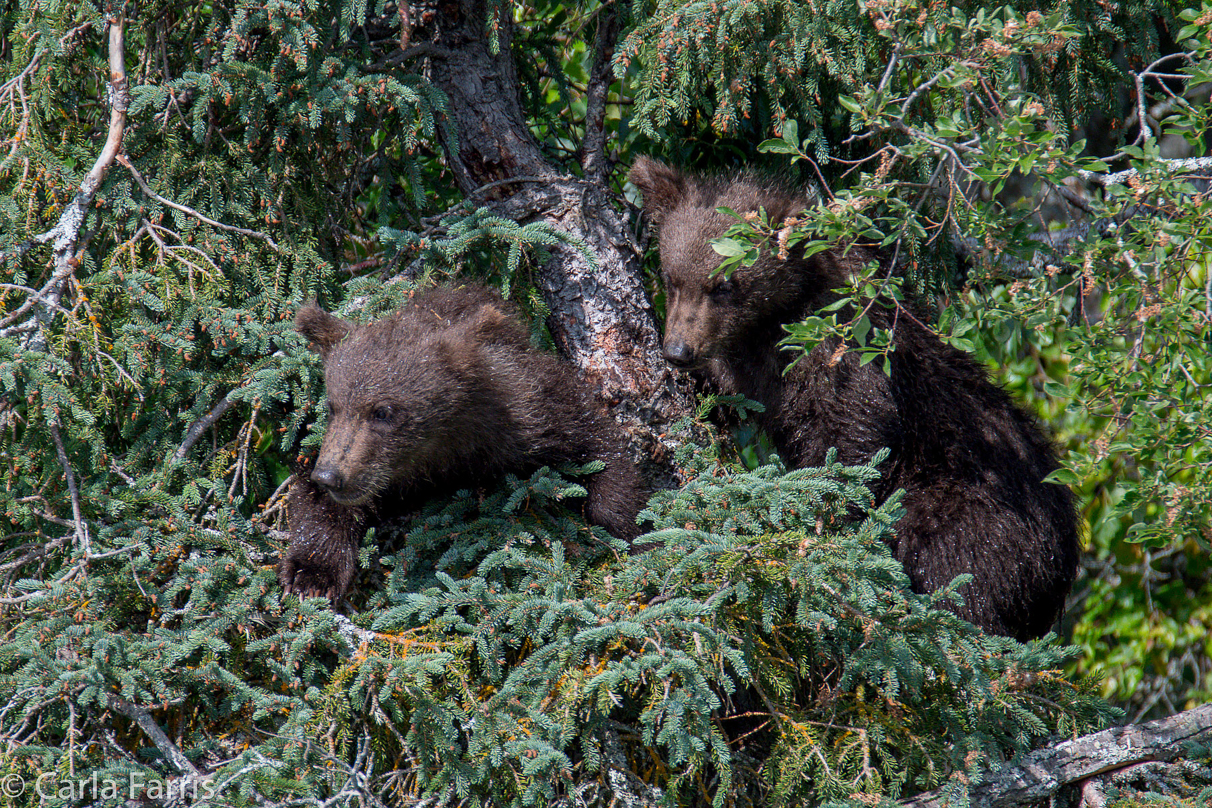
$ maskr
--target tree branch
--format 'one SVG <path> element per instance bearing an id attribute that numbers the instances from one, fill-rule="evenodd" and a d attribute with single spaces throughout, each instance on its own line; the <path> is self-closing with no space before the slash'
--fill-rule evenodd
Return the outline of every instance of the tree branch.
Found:
<path id="1" fill-rule="evenodd" d="M 199 778 L 201 774 L 180 749 L 155 722 L 147 708 L 127 702 L 115 695 L 110 695 L 108 700 L 109 708 L 133 720 L 137 724 L 160 751 L 182 774 L 192 778 Z"/>
<path id="2" fill-rule="evenodd" d="M 1212 171 L 1212 157 L 1199 157 L 1182 159 L 1158 159 L 1151 164 L 1173 173 L 1192 172 L 1205 170 Z M 1137 169 L 1129 169 L 1109 174 L 1080 170 L 1076 172 L 1077 176 L 1086 181 L 1105 187 L 1115 184 L 1121 184 L 1140 173 Z"/>
<path id="3" fill-rule="evenodd" d="M 42 244 L 53 241 L 53 274 L 45 286 L 0 322 L 0 328 L 10 325 L 32 310 L 38 323 L 44 326 L 49 323 L 58 307 L 67 280 L 79 261 L 75 254 L 81 228 L 101 182 L 121 149 L 127 110 L 130 100 L 124 61 L 124 15 L 120 12 L 108 20 L 110 82 L 107 88 L 111 112 L 106 142 L 90 171 L 86 174 L 76 195 L 67 206 L 54 228 L 34 238 L 32 242 Z M 45 350 L 46 338 L 41 327 L 27 337 L 27 348 L 38 351 Z M 28 330 L 16 327 L 15 332 Z"/>
<path id="4" fill-rule="evenodd" d="M 605 147 L 606 138 L 605 123 L 606 100 L 613 80 L 612 60 L 619 33 L 619 13 L 615 4 L 609 4 L 600 10 L 593 63 L 589 77 L 586 92 L 585 136 L 581 146 L 580 160 L 585 177 L 604 184 L 607 178 L 609 167 L 606 160 Z"/>
<path id="5" fill-rule="evenodd" d="M 172 201 L 154 192 L 148 185 L 142 176 L 125 155 L 119 154 L 115 159 L 128 170 L 146 195 L 161 204 L 192 216 L 210 226 L 233 232 L 265 241 L 275 252 L 280 252 L 279 248 L 270 236 L 260 232 L 222 223 L 212 219 L 189 207 Z"/>
<path id="6" fill-rule="evenodd" d="M 973 788 L 969 795 L 971 808 L 1010 808 L 1046 800 L 1063 787 L 1096 776 L 1148 761 L 1169 761 L 1182 756 L 1184 744 L 1212 739 L 1212 705 L 1205 705 L 1170 717 L 1142 724 L 1117 727 L 1061 743 L 1054 747 L 1037 750 L 1019 758 L 1016 764 L 989 774 L 987 781 Z M 908 808 L 943 808 L 951 803 L 940 789 L 902 802 Z"/>
<path id="7" fill-rule="evenodd" d="M 53 421 L 49 424 L 50 432 L 55 445 L 57 457 L 65 474 L 65 480 L 68 488 L 72 506 L 75 533 L 82 554 L 86 558 L 91 557 L 91 550 L 87 527 L 83 518 L 78 487 L 63 444 L 57 422 Z"/>
<path id="8" fill-rule="evenodd" d="M 228 411 L 234 405 L 229 395 L 225 397 L 211 410 L 190 426 L 182 443 L 175 453 L 174 458 L 178 461 L 182 460 L 204 432 Z"/>

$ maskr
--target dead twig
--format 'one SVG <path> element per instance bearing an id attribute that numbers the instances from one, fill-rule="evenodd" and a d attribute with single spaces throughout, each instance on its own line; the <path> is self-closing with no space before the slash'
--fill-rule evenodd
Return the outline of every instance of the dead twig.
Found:
<path id="1" fill-rule="evenodd" d="M 261 232 L 226 224 L 212 219 L 189 207 L 172 201 L 158 194 L 150 188 L 142 176 L 125 155 L 117 155 L 116 160 L 128 170 L 146 195 L 156 201 L 168 207 L 194 217 L 210 226 L 262 240 L 277 253 L 281 250 L 271 237 Z"/>

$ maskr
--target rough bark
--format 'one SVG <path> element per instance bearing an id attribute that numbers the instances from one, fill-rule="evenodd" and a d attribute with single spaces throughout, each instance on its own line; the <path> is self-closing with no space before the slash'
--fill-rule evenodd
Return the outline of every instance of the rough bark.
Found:
<path id="1" fill-rule="evenodd" d="M 597 387 L 620 421 L 643 443 L 653 450 L 664 427 L 690 411 L 693 400 L 663 359 L 657 325 L 643 285 L 639 251 L 626 214 L 615 208 L 607 182 L 601 113 L 610 72 L 606 69 L 617 32 L 612 9 L 603 10 L 596 58 L 602 66 L 591 77 L 588 135 L 581 154 L 586 180 L 567 172 L 549 162 L 531 135 L 520 103 L 515 64 L 511 52 L 512 21 L 505 15 L 494 20 L 498 51 L 491 47 L 488 4 L 481 0 L 445 0 L 437 5 L 430 77 L 449 96 L 449 116 L 457 134 L 457 153 L 447 153 L 460 190 L 503 215 L 523 223 L 542 220 L 567 234 L 586 251 L 572 245 L 555 247 L 534 278 L 551 312 L 548 325 L 561 352 Z"/>
<path id="2" fill-rule="evenodd" d="M 990 774 L 986 782 L 972 789 L 970 796 L 971 808 L 1007 808 L 1046 801 L 1064 787 L 1145 762 L 1175 760 L 1182 755 L 1187 743 L 1212 741 L 1212 705 L 1205 705 L 1189 711 L 1147 723 L 1116 727 L 1032 752 L 1013 765 Z M 941 790 L 920 795 L 903 803 L 910 808 L 944 808 L 951 802 Z"/>

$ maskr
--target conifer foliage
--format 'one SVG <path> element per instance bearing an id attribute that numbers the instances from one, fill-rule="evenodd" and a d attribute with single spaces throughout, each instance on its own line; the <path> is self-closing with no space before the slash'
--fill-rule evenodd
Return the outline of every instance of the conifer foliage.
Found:
<path id="1" fill-rule="evenodd" d="M 427 793 L 433 805 L 601 804 L 628 793 L 652 804 L 786 804 L 923 790 L 962 777 L 979 762 L 997 762 L 1048 733 L 1075 734 L 1105 718 L 1106 707 L 1058 674 L 1066 652 L 1056 645 L 989 638 L 913 593 L 881 540 L 897 516 L 894 501 L 868 511 L 873 466 L 785 471 L 773 465 L 746 472 L 690 457 L 692 482 L 652 501 L 655 549 L 631 557 L 603 551 L 606 535 L 574 521 L 554 503 L 584 491 L 547 470 L 481 497 L 468 492 L 428 507 L 402 535 L 383 589 L 367 592 L 354 626 L 318 600 L 283 599 L 256 547 L 230 538 L 176 559 L 158 557 L 153 539 L 133 559 L 110 560 L 85 578 L 28 585 L 23 618 L 3 647 L 14 746 L 6 752 L 6 765 L 33 782 L 46 772 L 101 781 L 164 780 L 224 804 L 257 801 L 409 804 Z M 166 721 L 167 743 L 141 742 L 128 704 Z"/>
<path id="2" fill-rule="evenodd" d="M 1212 691 L 1212 564 L 1212 400 L 1204 394 L 1212 380 L 1212 229 L 1210 225 L 1212 6 L 1205 2 L 927 3 L 911 0 L 820 3 L 673 0 L 636 6 L 637 25 L 622 41 L 616 68 L 635 87 L 633 126 L 660 140 L 675 162 L 711 168 L 735 152 L 785 173 L 795 171 L 819 192 L 819 202 L 793 218 L 738 222 L 733 236 L 715 245 L 727 266 L 754 262 L 760 249 L 830 249 L 857 243 L 883 256 L 849 286 L 854 315 L 845 303 L 788 327 L 788 342 L 806 349 L 839 336 L 867 362 L 891 366 L 889 332 L 874 326 L 869 304 L 913 312 L 899 302 L 926 290 L 941 338 L 991 364 L 1000 380 L 1050 422 L 1065 451 L 1052 480 L 1077 487 L 1092 542 L 1073 594 L 1073 637 L 1088 650 L 1075 668 L 1105 673 L 1106 693 L 1131 706 L 1134 716 L 1162 715 L 1207 702 Z"/>
<path id="3" fill-rule="evenodd" d="M 409 523 L 365 537 L 356 594 L 341 614 L 324 601 L 283 597 L 273 571 L 285 543 L 282 501 L 295 467 L 317 448 L 324 424 L 320 367 L 288 326 L 295 309 L 310 298 L 364 322 L 390 310 L 437 274 L 495 282 L 533 318 L 536 342 L 560 344 L 558 319 L 530 274 L 547 250 L 613 250 L 638 264 L 635 233 L 582 243 L 534 214 L 506 215 L 516 187 L 543 203 L 543 176 L 508 176 L 508 166 L 479 165 L 495 178 L 464 200 L 452 175 L 462 136 L 432 73 L 443 7 L 376 0 L 147 0 L 13 0 L 0 8 L 0 503 L 0 806 L 151 803 L 338 805 L 755 805 L 877 801 L 945 785 L 962 798 L 967 781 L 1052 734 L 1073 735 L 1103 723 L 1112 712 L 1084 680 L 1062 674 L 1074 652 L 1050 640 L 1026 645 L 983 635 L 910 592 L 882 542 L 897 517 L 895 498 L 873 510 L 866 488 L 874 467 L 784 470 L 776 464 L 722 462 L 716 444 L 677 439 L 651 448 L 672 459 L 683 485 L 651 500 L 652 547 L 631 556 L 560 504 L 585 493 L 568 468 L 427 504 Z M 472 3 L 501 64 L 517 64 L 536 150 L 602 201 L 621 186 L 604 161 L 588 172 L 575 153 L 594 136 L 600 152 L 629 158 L 639 130 L 663 138 L 652 73 L 611 84 L 611 46 L 625 25 L 653 26 L 644 7 L 630 20 L 615 7 Z M 830 36 L 871 36 L 870 30 L 829 13 Z M 783 155 L 807 156 L 794 128 L 782 127 Z M 621 355 L 620 331 L 604 327 L 596 342 Z M 633 79 L 642 120 L 623 122 Z M 660 60 L 628 45 L 625 60 Z"/>

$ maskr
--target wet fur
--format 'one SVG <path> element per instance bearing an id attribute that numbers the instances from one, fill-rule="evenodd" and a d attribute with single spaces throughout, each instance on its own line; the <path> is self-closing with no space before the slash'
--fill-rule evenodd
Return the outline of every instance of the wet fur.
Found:
<path id="1" fill-rule="evenodd" d="M 740 393 L 765 405 L 762 423 L 785 461 L 795 468 L 821 465 L 829 448 L 836 447 L 843 463 L 865 463 L 881 447 L 892 449 L 874 494 L 879 502 L 903 487 L 905 513 L 890 547 L 918 592 L 932 592 L 963 572 L 974 576 L 956 613 L 990 632 L 1026 639 L 1045 634 L 1057 619 L 1076 574 L 1079 547 L 1077 517 L 1068 487 L 1041 481 L 1058 466 L 1055 449 L 1033 418 L 1010 399 L 968 355 L 949 347 L 905 311 L 895 321 L 891 378 L 875 363 L 860 367 L 856 353 L 837 354 L 838 342 L 823 342 L 784 374 L 792 355 L 777 348 L 785 324 L 797 322 L 837 298 L 832 292 L 873 257 L 859 250 L 779 260 L 769 244 L 756 264 L 736 270 L 722 292 L 723 276 L 711 274 L 721 259 L 709 245 L 736 220 L 715 211 L 723 205 L 741 213 L 764 208 L 774 223 L 803 210 L 809 201 L 795 190 L 751 176 L 696 178 L 644 157 L 634 165 L 629 178 L 644 194 L 646 214 L 657 227 L 667 299 L 665 351 L 680 364 L 706 374 L 723 392 Z M 877 326 L 893 326 L 893 313 L 876 304 L 868 312 Z"/>
<path id="2" fill-rule="evenodd" d="M 298 311 L 295 325 L 324 360 L 330 421 L 313 472 L 293 485 L 287 506 L 292 542 L 278 572 L 287 591 L 338 598 L 348 589 L 355 571 L 357 548 L 367 528 L 388 516 L 413 510 L 427 498 L 493 482 L 505 473 L 527 474 L 541 466 L 602 460 L 607 468 L 585 478 L 585 516 L 628 542 L 639 533 L 635 520 L 649 493 L 626 451 L 626 438 L 570 367 L 549 355 L 531 349 L 525 328 L 498 294 L 481 286 L 467 286 L 426 291 L 390 317 L 363 327 L 341 320 L 312 304 Z"/>

